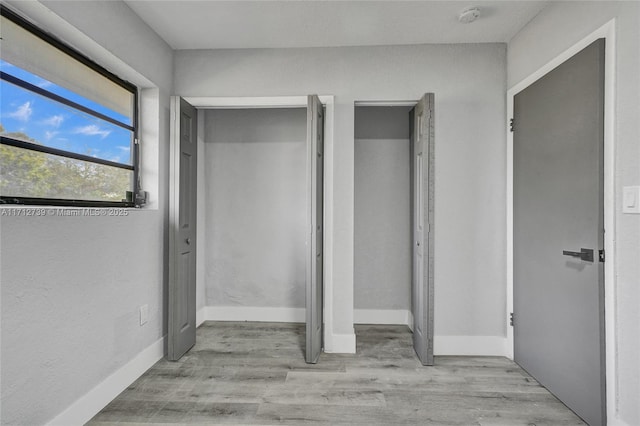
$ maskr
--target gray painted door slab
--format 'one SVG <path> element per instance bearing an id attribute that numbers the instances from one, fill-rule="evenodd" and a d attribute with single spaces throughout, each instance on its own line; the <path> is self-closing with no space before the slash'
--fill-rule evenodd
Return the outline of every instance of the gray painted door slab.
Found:
<path id="1" fill-rule="evenodd" d="M 434 94 L 426 94 L 418 103 L 411 113 L 412 175 L 412 220 L 413 236 L 412 249 L 413 257 L 412 280 L 412 310 L 414 319 L 413 336 L 413 343 L 415 351 L 423 365 L 433 365 L 434 271 L 434 166 L 435 155 L 434 138 Z"/>
<path id="2" fill-rule="evenodd" d="M 196 320 L 195 298 L 196 286 L 196 238 L 197 164 L 197 111 L 180 97 L 171 97 L 171 146 L 170 173 L 171 177 L 170 200 L 170 273 L 168 313 L 168 360 L 178 360 L 195 344 Z"/>
<path id="3" fill-rule="evenodd" d="M 324 111 L 322 103 L 316 95 L 310 95 L 308 99 L 307 122 L 307 150 L 308 218 L 307 241 L 306 286 L 306 363 L 316 363 L 322 350 L 323 324 L 323 169 L 324 157 L 323 153 L 324 145 Z"/>
<path id="4" fill-rule="evenodd" d="M 603 219 L 603 162 L 604 40 L 598 40 L 514 97 L 514 205 L 514 360 L 588 423 L 593 426 L 606 424 L 604 368 L 604 288 L 603 263 L 599 261 L 598 251 L 603 249 L 604 230 Z M 592 250 L 595 258 L 591 261 L 575 257 L 584 249 Z"/>

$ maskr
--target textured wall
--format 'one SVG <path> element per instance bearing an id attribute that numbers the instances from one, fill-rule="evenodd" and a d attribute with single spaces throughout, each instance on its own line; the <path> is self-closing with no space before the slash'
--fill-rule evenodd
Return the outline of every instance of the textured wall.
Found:
<path id="1" fill-rule="evenodd" d="M 249 109 L 245 110 L 209 110 L 204 113 L 205 121 L 205 222 L 206 230 L 205 255 L 206 306 L 288 307 L 305 308 L 306 214 L 306 109 Z"/>
<path id="2" fill-rule="evenodd" d="M 47 423 L 166 333 L 164 289 L 166 281 L 166 205 L 168 194 L 168 95 L 171 91 L 172 50 L 122 2 L 48 2 L 46 7 L 37 2 L 12 2 L 10 6 L 15 7 L 54 34 L 58 35 L 124 78 L 146 88 L 142 96 L 145 188 L 151 191 L 151 208 L 133 211 L 126 217 L 72 217 L 50 214 L 45 217 L 18 217 L 0 216 L 1 346 L 1 423 L 9 425 L 35 425 Z M 149 321 L 143 327 L 139 326 L 139 305 L 149 305 Z"/>

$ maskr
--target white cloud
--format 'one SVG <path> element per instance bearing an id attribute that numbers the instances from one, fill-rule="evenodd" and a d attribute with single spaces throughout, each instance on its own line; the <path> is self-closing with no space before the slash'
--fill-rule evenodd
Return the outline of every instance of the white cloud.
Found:
<path id="1" fill-rule="evenodd" d="M 115 147 L 117 148 L 124 152 L 130 152 L 131 148 L 128 146 L 119 146 Z"/>
<path id="2" fill-rule="evenodd" d="M 8 114 L 9 117 L 22 121 L 27 122 L 29 119 L 33 111 L 31 107 L 31 102 L 29 101 L 23 104 L 17 108 L 17 110 L 13 112 Z"/>
<path id="3" fill-rule="evenodd" d="M 40 80 L 36 85 L 41 88 L 48 88 L 54 86 L 53 83 L 43 79 L 40 79 Z"/>
<path id="4" fill-rule="evenodd" d="M 52 139 L 54 137 L 60 132 L 57 131 L 45 131 L 45 138 L 47 141 Z"/>
<path id="5" fill-rule="evenodd" d="M 58 115 L 54 115 L 44 120 L 43 119 L 43 124 L 51 126 L 57 128 L 61 125 L 64 120 L 64 116 L 60 114 Z"/>
<path id="6" fill-rule="evenodd" d="M 100 129 L 97 125 L 86 125 L 88 126 L 78 127 L 72 132 L 76 134 L 81 134 L 90 136 L 97 135 L 104 139 L 106 137 L 112 132 L 109 130 Z"/>

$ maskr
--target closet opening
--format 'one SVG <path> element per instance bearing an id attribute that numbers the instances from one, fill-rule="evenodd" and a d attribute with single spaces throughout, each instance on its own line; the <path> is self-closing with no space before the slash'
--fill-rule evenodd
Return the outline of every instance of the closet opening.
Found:
<path id="1" fill-rule="evenodd" d="M 324 318 L 324 171 L 325 107 L 317 94 L 304 97 L 268 98 L 183 98 L 173 95 L 171 105 L 170 206 L 168 321 L 168 360 L 178 360 L 196 344 L 196 327 L 206 321 L 304 322 L 304 338 L 298 339 L 292 350 L 302 353 L 307 363 L 317 363 L 323 348 Z M 330 121 L 333 109 L 328 107 Z M 332 106 L 332 96 L 327 100 Z"/>
<path id="2" fill-rule="evenodd" d="M 426 94 L 418 102 L 383 104 L 371 103 L 355 105 L 354 146 L 354 324 L 392 325 L 401 340 L 411 331 L 415 351 L 422 365 L 433 365 L 434 213 L 435 192 L 434 177 L 435 154 L 434 147 L 434 94 Z"/>
<path id="3" fill-rule="evenodd" d="M 204 122 L 203 147 L 204 180 L 201 193 L 204 210 L 200 233 L 204 238 L 204 284 L 205 304 L 216 319 L 266 321 L 279 315 L 293 323 L 304 323 L 307 204 L 306 168 L 307 108 L 254 108 L 250 109 L 206 109 L 201 112 Z M 305 351 L 304 342 L 271 342 L 262 343 L 278 345 L 282 350 Z"/>
<path id="4" fill-rule="evenodd" d="M 354 227 L 354 320 L 358 324 L 406 325 L 408 333 L 413 324 L 411 306 L 412 252 L 410 112 L 414 106 L 355 106 L 354 184 L 355 188 Z"/>

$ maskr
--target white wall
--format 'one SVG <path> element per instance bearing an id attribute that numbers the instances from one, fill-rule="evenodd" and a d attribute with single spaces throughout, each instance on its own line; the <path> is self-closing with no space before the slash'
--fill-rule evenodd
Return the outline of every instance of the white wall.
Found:
<path id="1" fill-rule="evenodd" d="M 397 310 L 411 310 L 411 251 L 410 174 L 409 107 L 355 107 L 355 148 L 354 269 L 354 309 Z"/>
<path id="2" fill-rule="evenodd" d="M 205 277 L 207 306 L 301 308 L 305 307 L 306 157 L 306 109 L 282 109 L 210 110 L 204 112 L 205 122 L 205 164 L 204 196 L 205 210 Z"/>
<path id="3" fill-rule="evenodd" d="M 497 336 L 501 339 L 506 334 L 505 297 L 505 115 L 506 47 L 502 44 L 468 44 L 346 48 L 217 50 L 211 51 L 175 51 L 175 93 L 185 96 L 268 96 L 301 95 L 312 93 L 335 95 L 333 211 L 326 212 L 334 219 L 333 276 L 333 325 L 329 333 L 347 340 L 353 339 L 354 251 L 354 100 L 417 100 L 424 92 L 434 92 L 436 96 L 435 126 L 436 130 L 436 300 L 435 327 L 436 335 L 457 338 L 465 344 L 484 340 L 468 339 L 461 336 Z"/>
<path id="4" fill-rule="evenodd" d="M 0 216 L 2 338 L 1 345 L 1 424 L 34 425 L 49 422 L 149 347 L 161 348 L 154 356 L 162 356 L 162 338 L 165 333 L 166 243 L 168 180 L 168 95 L 172 90 L 172 51 L 162 40 L 121 2 L 47 2 L 46 7 L 37 2 L 11 2 L 10 6 L 33 19 L 40 26 L 66 40 L 108 68 L 145 89 L 142 98 L 142 127 L 145 188 L 152 191 L 152 207 L 144 210 L 131 210 L 127 217 L 66 217 L 50 214 L 44 217 L 18 217 Z M 149 323 L 139 326 L 139 306 L 143 304 L 149 304 Z M 83 422 L 69 410 L 68 417 L 57 418 L 63 424 Z"/>
<path id="5" fill-rule="evenodd" d="M 508 87 L 514 86 L 564 51 L 612 19 L 616 19 L 615 48 L 616 52 L 615 65 L 615 212 L 616 226 L 614 240 L 616 258 L 615 273 L 615 332 L 617 340 L 615 344 L 616 385 L 614 401 L 607 401 L 614 406 L 614 418 L 609 417 L 610 425 L 620 421 L 630 425 L 640 425 L 640 299 L 640 215 L 622 214 L 622 187 L 630 185 L 640 185 L 640 7 L 639 2 L 561 2 L 550 4 L 511 40 L 508 47 Z"/>

